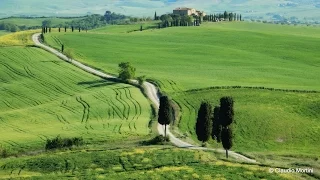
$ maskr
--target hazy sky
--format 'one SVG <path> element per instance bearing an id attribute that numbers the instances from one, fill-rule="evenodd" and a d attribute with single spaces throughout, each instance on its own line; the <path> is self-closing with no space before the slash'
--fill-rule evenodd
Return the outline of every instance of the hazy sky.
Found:
<path id="1" fill-rule="evenodd" d="M 280 12 L 284 10 L 288 12 L 293 11 L 298 9 L 300 11 L 308 8 L 311 10 L 318 10 L 320 14 L 320 8 L 316 8 L 320 5 L 320 0 L 293 0 L 289 1 L 281 0 L 0 0 L 0 16 L 17 15 L 21 14 L 38 15 L 48 14 L 53 15 L 69 15 L 73 14 L 84 15 L 88 12 L 101 14 L 108 10 L 128 15 L 141 16 L 152 16 L 156 10 L 160 14 L 170 12 L 177 7 L 192 7 L 209 13 L 220 12 L 225 10 L 244 13 L 247 12 L 252 12 L 263 13 L 275 11 Z M 279 8 L 279 4 L 286 4 L 291 3 L 297 5 L 292 7 Z"/>

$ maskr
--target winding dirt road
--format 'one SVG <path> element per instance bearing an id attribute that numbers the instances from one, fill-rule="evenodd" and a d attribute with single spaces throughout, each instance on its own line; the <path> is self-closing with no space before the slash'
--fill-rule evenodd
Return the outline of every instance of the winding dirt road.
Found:
<path id="1" fill-rule="evenodd" d="M 54 54 L 60 58 L 78 67 L 83 70 L 88 72 L 94 75 L 104 78 L 112 78 L 116 79 L 117 77 L 112 76 L 99 71 L 85 65 L 73 59 L 70 59 L 66 56 L 60 52 L 56 50 L 41 43 L 39 40 L 41 33 L 37 33 L 32 36 L 32 39 L 36 45 Z M 215 149 L 196 146 L 193 145 L 183 141 L 174 136 L 170 131 L 168 127 L 167 130 L 167 134 L 169 137 L 171 142 L 176 146 L 181 148 L 185 148 L 199 150 L 213 151 L 221 153 L 225 153 L 226 152 L 222 149 Z M 156 87 L 152 84 L 148 82 L 145 82 L 144 85 L 146 89 L 146 93 L 149 99 L 155 104 L 158 109 L 159 106 L 159 102 L 158 91 Z M 251 159 L 240 154 L 236 153 L 232 151 L 229 151 L 229 156 L 235 158 L 239 160 L 244 161 L 251 163 L 256 163 L 255 159 Z M 158 124 L 157 128 L 159 134 L 164 135 L 164 126 Z M 135 80 L 132 82 L 136 82 Z"/>

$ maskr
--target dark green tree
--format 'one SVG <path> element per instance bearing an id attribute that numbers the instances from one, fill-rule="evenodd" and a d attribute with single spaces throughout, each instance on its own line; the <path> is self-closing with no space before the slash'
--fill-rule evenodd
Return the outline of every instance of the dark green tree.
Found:
<path id="1" fill-rule="evenodd" d="M 203 142 L 203 143 L 209 140 L 210 137 L 212 132 L 212 107 L 210 103 L 208 102 L 202 102 L 202 103 L 198 112 L 198 115 L 196 123 L 196 132 L 198 140 Z"/>
<path id="2" fill-rule="evenodd" d="M 49 29 L 49 33 L 51 33 L 51 26 Z"/>
<path id="3" fill-rule="evenodd" d="M 74 27 L 72 25 L 72 32 L 74 32 Z"/>
<path id="4" fill-rule="evenodd" d="M 42 21 L 42 26 L 48 26 L 48 27 L 52 26 L 52 21 L 50 20 L 46 20 Z"/>
<path id="5" fill-rule="evenodd" d="M 173 109 L 168 97 L 166 96 L 162 96 L 160 99 L 160 103 L 158 115 L 158 123 L 165 126 L 165 136 L 166 138 L 167 125 L 170 125 L 173 120 L 172 112 L 172 108 Z"/>
<path id="6" fill-rule="evenodd" d="M 233 136 L 231 127 L 224 127 L 222 130 L 221 135 L 221 139 L 223 147 L 226 151 L 226 156 L 228 159 L 228 150 L 230 150 L 232 148 L 233 144 Z"/>
<path id="7" fill-rule="evenodd" d="M 154 19 L 155 20 L 157 20 L 157 14 L 155 10 Z"/>
<path id="8" fill-rule="evenodd" d="M 227 21 L 225 20 L 229 19 L 229 15 L 227 11 L 225 11 L 223 15 L 224 20 Z"/>
<path id="9" fill-rule="evenodd" d="M 60 26 L 58 31 L 61 32 L 61 28 Z"/>
<path id="10" fill-rule="evenodd" d="M 46 32 L 47 34 L 48 32 L 48 28 L 47 26 L 45 30 Z"/>
<path id="11" fill-rule="evenodd" d="M 221 141 L 221 133 L 222 127 L 220 123 L 219 118 L 220 107 L 218 106 L 216 106 L 213 111 L 212 128 L 212 139 L 216 140 L 219 144 Z"/>
<path id="12" fill-rule="evenodd" d="M 79 32 L 81 32 L 81 28 L 79 26 Z"/>
<path id="13" fill-rule="evenodd" d="M 229 21 L 233 21 L 233 13 L 229 13 Z"/>
<path id="14" fill-rule="evenodd" d="M 242 21 L 242 15 L 240 13 L 240 21 Z"/>
<path id="15" fill-rule="evenodd" d="M 234 102 L 232 97 L 222 97 L 220 100 L 220 106 L 219 121 L 220 121 L 222 126 L 225 127 L 229 126 L 233 122 L 234 118 Z"/>
<path id="16" fill-rule="evenodd" d="M 233 16 L 234 19 L 232 20 L 236 21 L 237 20 L 236 17 L 237 19 L 237 14 L 235 12 Z"/>
<path id="17" fill-rule="evenodd" d="M 119 64 L 119 78 L 125 81 L 127 81 L 134 78 L 135 76 L 136 68 L 135 68 L 128 62 L 123 62 Z"/>
<path id="18" fill-rule="evenodd" d="M 140 29 L 140 31 L 143 31 L 143 28 L 141 24 Z"/>
<path id="19" fill-rule="evenodd" d="M 65 32 L 67 32 L 67 27 L 65 25 Z"/>
<path id="20" fill-rule="evenodd" d="M 61 48 L 62 54 L 64 51 L 64 46 L 63 43 Z"/>

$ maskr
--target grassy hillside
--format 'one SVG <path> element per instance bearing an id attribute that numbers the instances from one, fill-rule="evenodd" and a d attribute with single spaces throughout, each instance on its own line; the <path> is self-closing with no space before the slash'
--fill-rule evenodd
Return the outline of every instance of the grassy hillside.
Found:
<path id="1" fill-rule="evenodd" d="M 1 171 L 0 176 L 7 178 L 17 178 L 57 179 L 70 179 L 74 178 L 87 179 L 172 179 L 241 179 L 300 179 L 298 174 L 273 174 L 268 172 L 269 168 L 256 165 L 248 165 L 222 161 L 211 154 L 200 151 L 194 151 L 171 148 L 164 149 L 156 148 L 141 148 L 137 149 L 117 150 L 99 150 L 73 151 L 40 155 L 32 157 L 25 157 L 17 159 L 7 159 L 0 162 Z M 307 177 L 307 175 L 302 176 Z"/>
<path id="2" fill-rule="evenodd" d="M 242 152 L 279 152 L 279 154 L 308 154 L 314 157 L 319 155 L 317 145 L 320 137 L 319 130 L 319 93 L 305 93 L 242 89 L 197 91 L 184 92 L 185 90 L 196 89 L 214 86 L 258 86 L 282 89 L 313 90 L 320 90 L 320 82 L 318 76 L 320 64 L 320 59 L 317 53 L 320 42 L 319 28 L 307 27 L 300 27 L 238 22 L 240 23 L 216 23 L 204 24 L 200 27 L 179 27 L 149 30 L 141 32 L 125 33 L 102 33 L 107 31 L 84 33 L 54 33 L 46 35 L 46 42 L 55 47 L 60 48 L 60 43 L 64 43 L 66 48 L 73 49 L 75 56 L 82 61 L 116 74 L 118 62 L 129 61 L 138 69 L 138 75 L 145 75 L 153 80 L 161 89 L 178 102 L 182 109 L 182 116 L 179 126 L 182 133 L 187 133 L 196 140 L 194 132 L 195 116 L 201 100 L 208 99 L 218 105 L 218 100 L 223 96 L 230 95 L 234 97 L 236 101 L 235 150 Z M 121 29 L 125 26 L 115 26 L 114 29 Z"/>
<path id="3" fill-rule="evenodd" d="M 98 78 L 94 76 L 84 72 L 73 66 L 68 64 L 47 52 L 38 48 L 32 47 L 15 47 L 9 46 L 0 48 L 0 80 L 1 84 L 0 103 L 0 130 L 2 135 L 0 137 L 0 147 L 15 152 L 38 148 L 43 148 L 47 138 L 52 138 L 58 135 L 65 137 L 78 137 L 82 136 L 88 143 L 99 142 L 108 142 L 122 139 L 135 138 L 148 135 L 149 131 L 148 126 L 151 112 L 149 103 L 139 90 L 129 85 L 119 84 Z"/>
<path id="4" fill-rule="evenodd" d="M 52 26 L 56 26 L 60 24 L 64 25 L 66 22 L 70 22 L 74 20 L 79 20 L 83 18 L 29 18 L 18 18 L 12 17 L 14 18 L 10 18 L 0 19 L 0 23 L 10 23 L 14 24 L 18 26 L 25 26 L 29 27 L 38 26 L 42 26 L 42 22 L 46 20 L 50 20 L 52 22 Z"/>
<path id="5" fill-rule="evenodd" d="M 262 86 L 287 89 L 295 89 L 320 90 L 320 82 L 317 75 L 320 64 L 320 59 L 317 53 L 320 42 L 320 36 L 318 28 L 306 27 L 287 27 L 276 25 L 245 23 L 216 23 L 205 24 L 200 27 L 177 27 L 158 30 L 149 30 L 144 32 L 103 34 L 99 33 L 54 33 L 46 35 L 46 42 L 55 47 L 60 48 L 60 43 L 64 43 L 66 48 L 73 49 L 76 57 L 82 61 L 116 74 L 118 62 L 129 61 L 138 69 L 138 75 L 146 75 L 150 78 L 159 80 L 166 86 L 173 84 L 184 90 L 214 86 L 227 85 Z"/>
<path id="6" fill-rule="evenodd" d="M 177 123 L 182 132 L 189 134 L 196 140 L 195 129 L 196 116 L 202 100 L 209 100 L 214 105 L 219 105 L 220 98 L 227 95 L 233 97 L 235 101 L 235 120 L 234 131 L 235 135 L 234 144 L 234 150 L 244 152 L 264 152 L 269 151 L 276 152 L 280 154 L 301 153 L 308 155 L 319 155 L 318 149 L 320 148 L 318 143 L 320 138 L 320 93 L 301 93 L 274 91 L 267 90 L 239 89 L 217 89 L 213 90 L 205 90 L 179 93 L 173 96 L 173 99 L 181 106 L 183 114 L 181 120 Z"/>
<path id="7" fill-rule="evenodd" d="M 158 26 L 156 23 L 152 22 L 142 22 L 140 23 L 133 24 L 127 25 L 111 25 L 101 28 L 91 30 L 90 32 L 97 33 L 127 33 L 136 31 L 140 31 L 140 28 L 142 24 L 143 30 L 150 29 L 158 28 Z"/>
<path id="8" fill-rule="evenodd" d="M 0 31 L 0 36 L 2 36 L 8 34 L 9 32 L 1 30 Z"/>

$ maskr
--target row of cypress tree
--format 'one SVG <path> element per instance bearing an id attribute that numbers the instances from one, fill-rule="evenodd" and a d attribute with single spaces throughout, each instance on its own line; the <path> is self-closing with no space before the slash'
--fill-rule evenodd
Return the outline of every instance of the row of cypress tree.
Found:
<path id="1" fill-rule="evenodd" d="M 223 147 L 226 151 L 226 156 L 228 159 L 228 150 L 230 150 L 233 144 L 232 124 L 234 120 L 234 101 L 232 97 L 227 96 L 220 99 L 220 106 L 216 106 L 214 107 L 207 101 L 202 102 L 199 111 L 198 109 L 198 114 L 195 128 L 198 140 L 204 143 L 208 141 L 210 137 L 215 140 L 219 143 L 222 143 Z M 160 105 L 158 115 L 158 123 L 165 126 L 165 136 L 166 138 L 167 125 L 170 125 L 174 120 L 174 112 L 172 104 L 167 96 L 162 96 L 160 99 Z"/>
<path id="2" fill-rule="evenodd" d="M 210 139 L 211 136 L 215 140 L 219 143 L 221 142 L 223 146 L 226 151 L 226 156 L 228 159 L 228 150 L 232 148 L 233 142 L 232 124 L 234 120 L 234 102 L 232 97 L 222 97 L 220 100 L 220 106 L 216 106 L 212 109 L 212 105 L 206 101 L 201 103 L 200 110 L 199 108 L 196 124 L 196 132 L 198 140 L 204 143 Z"/>
<path id="3" fill-rule="evenodd" d="M 49 33 L 47 32 L 51 33 L 51 27 L 43 26 L 42 29 L 42 34 Z M 71 31 L 74 32 L 75 28 L 74 26 L 71 26 Z M 67 26 L 65 26 L 64 29 L 65 32 L 67 32 Z M 78 27 L 78 31 L 81 32 L 81 27 Z M 58 31 L 61 32 L 61 27 L 60 28 L 59 26 Z M 87 32 L 87 29 L 86 30 Z"/>

